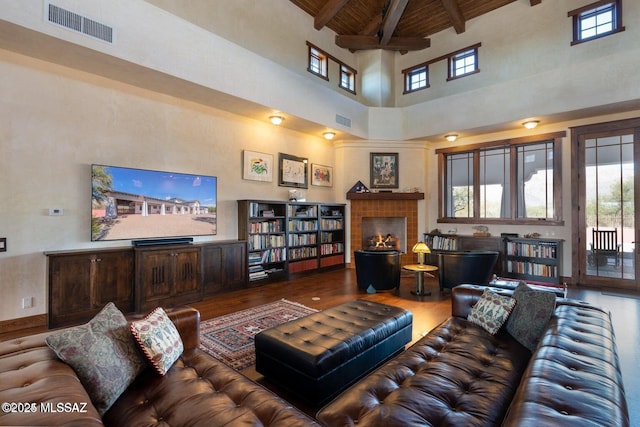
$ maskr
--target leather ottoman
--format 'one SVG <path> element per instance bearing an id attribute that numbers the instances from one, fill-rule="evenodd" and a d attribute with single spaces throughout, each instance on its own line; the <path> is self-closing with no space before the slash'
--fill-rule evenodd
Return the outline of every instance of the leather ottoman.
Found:
<path id="1" fill-rule="evenodd" d="M 354 300 L 260 332 L 255 336 L 256 370 L 268 380 L 289 391 L 313 405 L 322 405 L 399 351 L 412 340 L 412 313 L 401 308 L 363 300 Z"/>

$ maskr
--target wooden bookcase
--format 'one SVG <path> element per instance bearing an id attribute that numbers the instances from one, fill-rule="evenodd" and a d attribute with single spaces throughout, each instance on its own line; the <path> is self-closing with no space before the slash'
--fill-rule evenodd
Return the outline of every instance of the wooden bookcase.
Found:
<path id="1" fill-rule="evenodd" d="M 508 278 L 521 279 L 527 281 L 557 284 L 560 283 L 562 260 L 562 240 L 558 239 L 514 238 L 504 238 L 504 255 L 503 276 Z"/>
<path id="2" fill-rule="evenodd" d="M 250 200 L 238 200 L 238 238 L 248 241 L 248 256 L 247 260 L 249 283 L 254 285 L 264 281 L 283 280 L 290 274 L 315 271 L 329 267 L 344 266 L 345 234 L 345 204 L 327 204 L 311 202 L 289 202 Z"/>

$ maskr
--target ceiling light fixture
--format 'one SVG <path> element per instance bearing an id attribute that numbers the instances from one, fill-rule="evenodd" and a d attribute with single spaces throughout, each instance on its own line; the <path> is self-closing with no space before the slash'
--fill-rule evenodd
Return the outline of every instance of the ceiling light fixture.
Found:
<path id="1" fill-rule="evenodd" d="M 274 116 L 270 116 L 269 118 L 272 124 L 276 125 L 280 125 L 283 122 L 284 118 L 284 117 L 276 115 L 272 115 Z"/>
<path id="2" fill-rule="evenodd" d="M 457 134 L 446 134 L 445 137 L 447 141 L 452 142 L 456 141 L 456 140 L 458 136 Z"/>
<path id="3" fill-rule="evenodd" d="M 528 129 L 533 129 L 537 127 L 540 122 L 536 120 L 531 120 L 523 123 L 523 126 Z"/>
<path id="4" fill-rule="evenodd" d="M 336 135 L 336 133 L 331 131 L 328 131 L 323 133 L 324 138 L 328 140 L 332 140 Z"/>

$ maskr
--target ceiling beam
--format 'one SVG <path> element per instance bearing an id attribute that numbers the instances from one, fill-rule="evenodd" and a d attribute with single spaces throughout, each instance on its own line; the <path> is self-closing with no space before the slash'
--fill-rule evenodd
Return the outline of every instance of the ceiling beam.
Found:
<path id="1" fill-rule="evenodd" d="M 392 0 L 383 19 L 382 24 L 382 35 L 380 40 L 380 44 L 385 45 L 389 43 L 401 17 L 407 5 L 408 0 Z"/>
<path id="2" fill-rule="evenodd" d="M 317 14 L 314 19 L 314 28 L 318 30 L 322 29 L 346 4 L 350 0 L 328 0 L 322 8 Z"/>
<path id="3" fill-rule="evenodd" d="M 457 34 L 462 34 L 465 30 L 465 20 L 460 8 L 457 0 L 441 0 L 443 6 L 449 16 L 449 18 Z"/>
<path id="4" fill-rule="evenodd" d="M 412 51 L 421 50 L 430 47 L 430 39 L 419 37 L 392 37 L 385 45 L 381 45 L 378 36 L 354 35 L 336 35 L 335 39 L 336 45 L 343 48 L 355 50 L 361 50 L 382 49 L 398 51 Z"/>

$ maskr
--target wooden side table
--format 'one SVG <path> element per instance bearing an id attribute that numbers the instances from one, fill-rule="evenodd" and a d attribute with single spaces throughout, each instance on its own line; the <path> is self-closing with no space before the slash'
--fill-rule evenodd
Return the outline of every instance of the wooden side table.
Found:
<path id="1" fill-rule="evenodd" d="M 432 292 L 425 292 L 424 287 L 424 272 L 430 273 L 438 270 L 438 266 L 423 264 L 410 264 L 403 266 L 404 270 L 415 272 L 416 276 L 416 290 L 410 292 L 413 294 L 419 296 L 430 296 Z"/>

